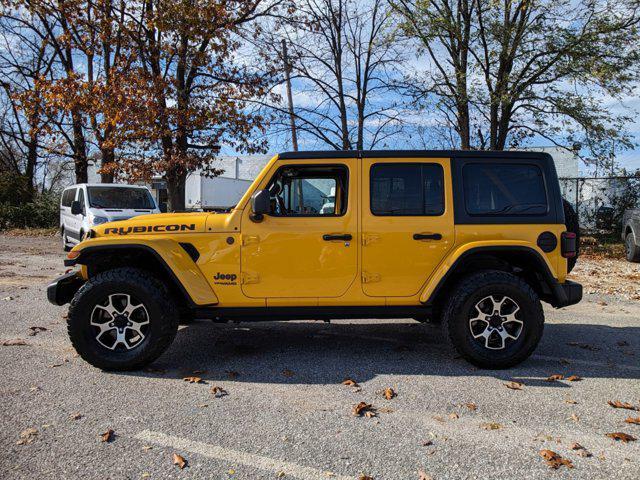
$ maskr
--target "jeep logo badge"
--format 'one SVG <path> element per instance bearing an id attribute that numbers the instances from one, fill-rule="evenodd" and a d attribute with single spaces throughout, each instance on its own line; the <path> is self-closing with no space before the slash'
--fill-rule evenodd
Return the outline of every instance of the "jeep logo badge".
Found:
<path id="1" fill-rule="evenodd" d="M 214 283 L 218 284 L 229 285 L 235 285 L 236 283 L 237 275 L 235 274 L 227 274 L 219 272 L 213 277 Z"/>

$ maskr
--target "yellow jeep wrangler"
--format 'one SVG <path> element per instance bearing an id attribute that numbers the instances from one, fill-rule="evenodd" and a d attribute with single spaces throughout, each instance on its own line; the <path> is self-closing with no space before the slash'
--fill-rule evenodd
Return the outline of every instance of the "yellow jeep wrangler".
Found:
<path id="1" fill-rule="evenodd" d="M 544 317 L 541 300 L 559 308 L 581 301 L 582 286 L 566 279 L 570 262 L 576 255 L 576 227 L 568 229 L 554 162 L 548 154 L 528 152 L 388 151 L 317 152 L 283 153 L 272 158 L 236 206 L 227 213 L 203 212 L 147 215 L 95 227 L 86 238 L 69 253 L 64 265 L 80 267 L 48 286 L 48 299 L 59 306 L 69 302 L 68 329 L 71 340 L 81 357 L 98 368 L 121 370 L 138 368 L 156 359 L 173 341 L 181 318 L 207 318 L 217 322 L 258 320 L 376 318 L 411 318 L 441 322 L 447 339 L 467 361 L 484 368 L 508 368 L 526 359 L 535 350 L 543 331 Z"/>

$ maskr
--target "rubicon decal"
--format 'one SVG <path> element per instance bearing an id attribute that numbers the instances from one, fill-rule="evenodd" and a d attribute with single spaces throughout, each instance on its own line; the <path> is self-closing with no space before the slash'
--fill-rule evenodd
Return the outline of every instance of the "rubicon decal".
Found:
<path id="1" fill-rule="evenodd" d="M 141 226 L 115 227 L 105 228 L 104 233 L 106 235 L 112 234 L 125 235 L 132 233 L 144 233 L 165 232 L 194 231 L 197 225 L 193 224 L 170 224 L 168 225 L 155 225 Z"/>

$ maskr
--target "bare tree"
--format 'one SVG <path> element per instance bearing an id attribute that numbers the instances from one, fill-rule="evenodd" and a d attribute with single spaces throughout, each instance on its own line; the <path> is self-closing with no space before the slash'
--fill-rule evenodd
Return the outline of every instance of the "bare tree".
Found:
<path id="1" fill-rule="evenodd" d="M 617 113 L 602 101 L 620 99 L 632 93 L 640 59 L 638 45 L 638 3 L 634 0 L 613 1 L 607 0 L 501 0 L 434 0 L 427 2 L 408 0 L 394 0 L 394 7 L 403 17 L 403 32 L 417 41 L 419 54 L 426 52 L 434 68 L 425 72 L 422 87 L 412 89 L 423 102 L 442 104 L 445 122 L 455 126 L 460 146 L 502 150 L 522 145 L 530 136 L 542 137 L 557 145 L 587 153 L 597 158 L 607 156 L 613 141 L 621 148 L 632 146 L 631 139 L 623 127 L 631 120 L 628 114 Z M 471 121 L 465 122 L 465 109 Z"/>
<path id="2" fill-rule="evenodd" d="M 286 21 L 282 22 L 271 40 L 274 57 L 280 56 L 280 40 L 284 38 L 289 46 L 291 76 L 296 94 L 294 98 L 295 107 L 294 112 L 298 134 L 332 149 L 343 150 L 370 148 L 380 145 L 398 130 L 402 122 L 401 107 L 398 97 L 392 95 L 392 81 L 404 56 L 395 36 L 394 18 L 386 0 L 359 2 L 355 0 L 305 0 L 296 3 L 296 10 Z M 273 102 L 267 105 L 277 113 L 276 123 L 283 132 L 289 127 L 289 108 L 279 102 Z"/>

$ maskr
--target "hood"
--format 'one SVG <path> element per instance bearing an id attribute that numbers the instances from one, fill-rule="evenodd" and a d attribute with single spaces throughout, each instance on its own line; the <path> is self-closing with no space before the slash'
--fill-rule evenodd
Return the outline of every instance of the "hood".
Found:
<path id="1" fill-rule="evenodd" d="M 166 213 L 142 215 L 125 220 L 110 222 L 97 226 L 93 228 L 96 237 L 119 235 L 171 234 L 188 233 L 200 233 L 205 231 L 208 217 L 212 215 L 202 212 L 196 212 L 192 213 Z"/>

